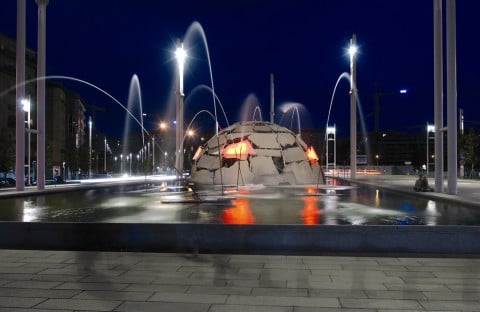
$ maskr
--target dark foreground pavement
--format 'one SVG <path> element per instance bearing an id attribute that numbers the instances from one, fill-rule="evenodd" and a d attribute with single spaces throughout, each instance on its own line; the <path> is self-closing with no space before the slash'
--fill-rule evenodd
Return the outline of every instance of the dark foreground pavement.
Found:
<path id="1" fill-rule="evenodd" d="M 400 311 L 480 311 L 480 259 L 468 258 L 433 258 L 309 256 L 287 255 L 241 255 L 152 253 L 48 251 L 26 250 L 0 250 L 0 311 L 203 311 L 207 312 L 230 311 L 288 311 L 292 312 L 335 311 L 389 312 Z"/>

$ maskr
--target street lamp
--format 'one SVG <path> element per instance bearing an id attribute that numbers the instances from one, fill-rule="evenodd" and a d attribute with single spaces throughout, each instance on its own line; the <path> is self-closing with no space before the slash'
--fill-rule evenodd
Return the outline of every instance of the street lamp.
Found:
<path id="1" fill-rule="evenodd" d="M 326 147 L 326 172 L 327 170 L 328 172 L 329 164 L 333 164 L 333 168 L 335 171 L 336 161 L 336 126 L 334 125 L 333 127 L 327 126 L 326 131 L 327 138 Z M 334 156 L 333 163 L 329 163 L 329 141 L 333 141 Z"/>
<path id="2" fill-rule="evenodd" d="M 123 174 L 123 154 L 120 154 L 120 173 Z"/>
<path id="3" fill-rule="evenodd" d="M 92 161 L 91 163 L 92 157 L 92 119 L 90 115 L 89 118 L 89 122 L 88 120 L 89 128 L 89 174 L 89 178 L 91 178 L 91 171 Z"/>
<path id="4" fill-rule="evenodd" d="M 428 177 L 430 161 L 429 154 L 429 141 L 430 139 L 434 140 L 435 138 L 435 125 L 429 125 L 427 122 L 426 131 L 426 173 Z M 431 137 L 430 133 L 434 134 Z"/>
<path id="5" fill-rule="evenodd" d="M 356 176 L 356 142 L 357 138 L 356 131 L 357 126 L 356 117 L 356 92 L 357 94 L 356 85 L 356 59 L 355 57 L 358 50 L 356 43 L 356 35 L 353 33 L 350 43 L 348 51 L 350 56 L 350 166 L 351 174 L 350 176 L 353 180 Z"/>
<path id="6" fill-rule="evenodd" d="M 155 137 L 153 134 L 152 141 L 152 175 L 155 171 Z"/>
<path id="7" fill-rule="evenodd" d="M 377 154 L 375 156 L 376 160 L 376 164 L 378 167 L 379 163 L 379 155 Z"/>
<path id="8" fill-rule="evenodd" d="M 118 160 L 117 156 L 114 157 L 115 167 L 115 172 L 119 171 L 118 170 L 117 163 L 117 158 Z"/>
<path id="9" fill-rule="evenodd" d="M 164 154 L 165 158 L 164 162 L 165 172 L 167 168 L 167 159 L 168 153 L 167 154 L 166 150 Z"/>
<path id="10" fill-rule="evenodd" d="M 28 152 L 27 150 L 28 156 L 28 165 L 27 163 L 28 172 L 27 177 L 28 181 L 28 185 L 31 186 L 31 176 L 30 178 L 31 170 L 31 141 L 31 105 L 30 98 L 26 99 L 22 99 L 21 102 L 23 106 L 23 110 L 28 113 L 27 114 L 27 122 L 28 130 L 27 128 L 28 138 Z"/>
<path id="11" fill-rule="evenodd" d="M 129 173 L 131 176 L 132 172 L 131 168 L 132 164 L 132 153 L 130 153 L 128 157 L 127 155 L 127 161 L 128 159 L 130 160 L 129 167 Z"/>
<path id="12" fill-rule="evenodd" d="M 137 174 L 139 174 L 140 170 L 140 155 L 138 154 L 136 154 L 137 162 Z"/>
<path id="13" fill-rule="evenodd" d="M 106 163 L 107 147 L 107 140 L 105 136 L 104 143 L 104 172 L 106 173 L 107 171 L 106 167 Z"/>
<path id="14" fill-rule="evenodd" d="M 176 113 L 176 155 L 175 166 L 179 174 L 182 174 L 183 168 L 183 162 L 182 143 L 184 135 L 183 124 L 184 115 L 183 110 L 183 99 L 184 101 L 183 82 L 184 67 L 186 56 L 186 52 L 183 47 L 183 43 L 177 40 L 177 46 L 175 54 L 177 60 L 178 70 L 177 84 L 178 86 L 177 94 Z"/>

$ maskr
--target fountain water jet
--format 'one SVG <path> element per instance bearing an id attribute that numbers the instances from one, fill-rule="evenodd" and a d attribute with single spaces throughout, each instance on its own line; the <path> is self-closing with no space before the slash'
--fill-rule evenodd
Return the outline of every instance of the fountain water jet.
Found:
<path id="1" fill-rule="evenodd" d="M 203 90 L 207 91 L 211 93 L 215 96 L 216 100 L 220 105 L 222 108 L 223 109 L 222 103 L 221 102 L 217 95 L 214 93 L 212 88 L 206 85 L 202 84 L 200 85 L 198 85 L 192 89 L 186 97 L 185 100 L 185 105 L 186 107 L 190 100 L 191 102 L 191 98 L 199 92 Z M 224 118 L 228 128 L 230 125 L 229 121 L 227 118 L 224 111 Z M 215 119 L 215 115 L 213 115 L 214 117 Z M 216 118 L 215 121 L 217 121 Z"/>
<path id="2" fill-rule="evenodd" d="M 18 86 L 23 85 L 23 86 L 36 81 L 40 80 L 57 79 L 61 79 L 79 82 L 88 86 L 92 87 L 101 92 L 111 99 L 127 112 L 137 124 L 141 126 L 143 131 L 150 137 L 151 137 L 147 130 L 143 126 L 142 124 L 121 102 L 106 91 L 99 87 L 87 81 L 77 78 L 69 76 L 59 75 L 50 75 L 48 76 L 39 77 L 31 79 L 25 81 L 20 84 L 15 85 L 5 90 L 0 93 L 0 97 L 2 97 L 18 87 Z"/>
<path id="3" fill-rule="evenodd" d="M 218 133 L 218 117 L 216 105 L 215 89 L 214 85 L 213 74 L 209 49 L 207 39 L 204 30 L 202 26 L 199 22 L 195 21 L 190 25 L 185 34 L 184 39 L 184 43 L 189 42 L 196 33 L 200 35 L 204 46 L 207 58 L 209 69 L 211 83 L 213 103 L 214 109 L 214 115 L 217 123 L 216 128 L 216 133 Z M 226 120 L 227 118 L 223 106 L 220 104 L 222 110 Z"/>
<path id="4" fill-rule="evenodd" d="M 358 110 L 358 114 L 360 118 L 360 123 L 361 129 L 363 136 L 363 140 L 366 151 L 367 156 L 370 156 L 370 150 L 368 142 L 368 138 L 365 121 L 363 111 L 359 97 L 357 93 L 356 102 Z M 336 92 L 338 86 L 341 80 L 345 79 L 349 82 L 351 81 L 350 74 L 344 71 L 338 78 L 335 84 L 332 94 L 329 107 L 325 129 L 328 127 L 332 108 L 333 106 L 333 102 Z M 325 150 L 325 146 L 327 141 L 327 131 L 325 137 L 322 148 L 322 155 Z"/>
<path id="5" fill-rule="evenodd" d="M 299 135 L 301 135 L 301 127 L 300 118 L 299 107 L 304 108 L 303 104 L 299 103 L 292 102 L 288 102 L 288 103 L 283 104 L 279 107 L 282 111 L 282 115 L 280 119 L 279 125 L 282 125 L 283 118 L 284 118 L 286 114 L 290 111 L 292 111 L 292 114 L 290 124 L 290 129 L 293 129 L 293 121 L 296 113 L 297 120 L 298 134 Z"/>
<path id="6" fill-rule="evenodd" d="M 142 130 L 142 147 L 145 146 L 144 130 L 143 117 L 143 107 L 141 94 L 140 83 L 137 75 L 135 73 L 131 79 L 128 98 L 127 106 L 127 111 L 131 113 L 135 98 L 139 99 L 138 100 L 140 121 L 140 126 Z M 129 152 L 129 143 L 128 136 L 130 129 L 130 116 L 126 113 L 125 118 L 123 138 L 122 155 L 127 155 Z"/>
<path id="7" fill-rule="evenodd" d="M 262 121 L 262 117 L 260 107 L 260 103 L 258 99 L 255 94 L 251 93 L 245 98 L 241 106 L 239 117 L 239 121 L 246 121 L 255 120 L 255 116 L 257 111 L 259 112 L 260 116 L 260 121 Z M 254 116 L 251 119 L 250 116 Z"/>

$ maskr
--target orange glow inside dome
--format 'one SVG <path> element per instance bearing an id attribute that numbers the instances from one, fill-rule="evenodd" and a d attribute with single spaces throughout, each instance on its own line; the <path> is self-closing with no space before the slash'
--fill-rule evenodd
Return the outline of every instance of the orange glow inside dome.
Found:
<path id="1" fill-rule="evenodd" d="M 309 146 L 311 147 L 307 148 L 306 155 L 310 163 L 314 163 L 318 161 L 318 159 L 319 159 L 317 154 L 313 148 L 313 146 Z"/>
<path id="2" fill-rule="evenodd" d="M 228 159 L 235 158 L 244 160 L 246 159 L 248 155 L 253 153 L 253 149 L 249 141 L 245 140 L 244 140 L 237 143 L 234 143 L 227 146 L 222 150 L 222 155 L 223 157 Z"/>

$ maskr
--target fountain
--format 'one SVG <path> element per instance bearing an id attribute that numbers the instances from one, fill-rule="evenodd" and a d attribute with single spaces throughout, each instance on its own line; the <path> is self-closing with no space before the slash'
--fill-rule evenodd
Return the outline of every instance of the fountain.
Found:
<path id="1" fill-rule="evenodd" d="M 301 138 L 299 103 L 291 103 L 285 107 L 279 124 L 263 121 L 257 98 L 248 96 L 253 109 L 252 120 L 244 119 L 219 131 L 216 103 L 223 108 L 214 91 L 210 59 L 205 36 L 200 24 L 194 22 L 187 33 L 198 32 L 204 41 L 210 70 L 211 88 L 204 86 L 198 88 L 212 92 L 214 113 L 201 109 L 193 118 L 188 128 L 200 114 L 208 114 L 215 122 L 215 135 L 199 147 L 194 157 L 190 180 L 198 185 L 207 185 L 206 195 L 214 190 L 216 185 L 246 185 L 257 184 L 257 188 L 237 190 L 231 201 L 216 202 L 184 200 L 192 196 L 192 192 L 171 192 L 161 184 L 147 190 L 133 185 L 130 189 L 120 188 L 109 180 L 105 184 L 89 185 L 73 190 L 69 188 L 50 189 L 50 194 L 11 194 L 12 198 L 3 198 L 1 202 L 2 210 L 2 221 L 0 247 L 9 248 L 144 250 L 190 250 L 192 246 L 201 251 L 265 252 L 294 251 L 318 252 L 340 251 L 410 251 L 414 252 L 456 250 L 465 252 L 478 251 L 480 247 L 457 249 L 455 242 L 475 242 L 477 229 L 442 227 L 436 235 L 430 226 L 427 231 L 420 226 L 412 227 L 370 227 L 366 225 L 406 224 L 404 220 L 418 224 L 469 224 L 470 220 L 480 220 L 477 210 L 460 208 L 463 214 L 458 214 L 454 203 L 451 207 L 422 198 L 412 198 L 407 195 L 378 190 L 373 194 L 372 188 L 334 185 L 325 185 L 332 182 L 322 179 L 324 194 L 317 194 L 319 177 L 323 178 L 317 155 Z M 138 77 L 133 76 L 130 88 L 128 109 L 100 88 L 95 87 L 116 101 L 142 128 L 142 136 L 148 134 L 139 120 L 131 113 L 134 97 L 138 97 L 142 119 L 141 97 Z M 436 243 L 447 237 L 453 237 L 459 233 L 463 234 L 455 241 L 444 243 L 440 249 Z M 290 129 L 281 124 L 287 112 L 291 112 Z M 151 183 L 153 177 L 139 177 L 139 183 Z M 258 226 L 225 226 L 224 224 L 251 224 Z M 78 79 L 62 76 L 51 76 L 79 81 L 91 85 Z M 296 115 L 298 133 L 292 131 Z"/>
<path id="2" fill-rule="evenodd" d="M 308 184 L 315 184 L 320 174 L 320 167 L 318 163 L 318 158 L 312 148 L 307 146 L 301 138 L 289 129 L 269 122 L 255 121 L 238 122 L 223 130 L 202 145 L 193 160 L 191 176 L 190 181 L 200 185 L 220 184 L 220 170 L 223 170 L 223 183 L 227 185 L 246 185 L 253 184 L 276 185 L 287 184 L 291 185 Z M 220 154 L 222 162 L 220 167 L 218 159 Z"/>

